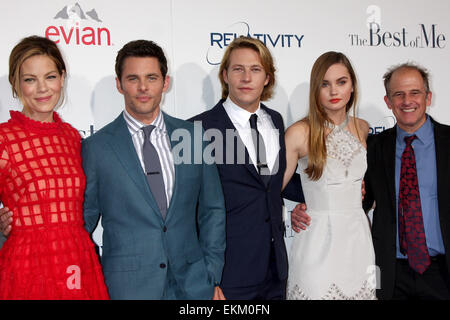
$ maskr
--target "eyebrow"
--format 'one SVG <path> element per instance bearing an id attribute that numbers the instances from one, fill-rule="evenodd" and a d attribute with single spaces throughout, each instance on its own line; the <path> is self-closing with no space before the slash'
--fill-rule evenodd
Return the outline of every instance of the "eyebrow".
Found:
<path id="1" fill-rule="evenodd" d="M 36 77 L 36 75 L 31 73 L 27 73 L 20 75 L 23 77 L 27 76 L 31 76 Z M 58 70 L 53 70 L 49 72 L 44 75 L 45 76 L 46 76 L 52 73 L 59 73 Z"/>
<path id="2" fill-rule="evenodd" d="M 159 77 L 161 76 L 157 73 L 151 73 L 143 75 L 146 76 L 144 77 L 153 76 Z M 135 74 L 128 74 L 130 75 L 125 75 L 125 78 L 135 77 L 139 77 L 141 75 Z"/>
<path id="3" fill-rule="evenodd" d="M 346 76 L 342 76 L 344 77 L 341 77 L 335 80 L 337 81 L 342 80 L 346 80 L 350 78 Z M 323 82 L 329 82 L 329 80 L 327 80 L 323 79 Z"/>
<path id="4" fill-rule="evenodd" d="M 247 67 L 245 66 L 252 67 L 258 67 L 262 68 L 264 67 L 260 64 L 257 64 L 247 65 L 236 63 L 237 64 L 230 65 L 230 67 L 234 67 L 238 66 Z"/>
<path id="5" fill-rule="evenodd" d="M 414 89 L 406 90 L 402 90 L 394 91 L 393 94 L 398 93 L 414 92 L 423 92 L 426 90 L 419 89 L 418 88 Z"/>

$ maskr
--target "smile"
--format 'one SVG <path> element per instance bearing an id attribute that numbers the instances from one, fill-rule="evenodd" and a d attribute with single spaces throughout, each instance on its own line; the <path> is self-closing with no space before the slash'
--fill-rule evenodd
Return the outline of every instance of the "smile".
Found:
<path id="1" fill-rule="evenodd" d="M 403 112 L 409 113 L 413 112 L 418 108 L 411 108 L 407 109 L 402 109 Z"/>
<path id="2" fill-rule="evenodd" d="M 39 102 L 46 102 L 50 100 L 52 96 L 48 96 L 44 97 L 36 98 L 35 100 Z"/>

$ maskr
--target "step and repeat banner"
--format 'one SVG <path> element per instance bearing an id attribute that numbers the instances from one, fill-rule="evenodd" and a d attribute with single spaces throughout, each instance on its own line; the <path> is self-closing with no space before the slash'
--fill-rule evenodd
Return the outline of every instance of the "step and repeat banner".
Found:
<path id="1" fill-rule="evenodd" d="M 231 0 L 218 2 L 203 0 L 182 1 L 131 0 L 115 2 L 104 0 L 54 0 L 38 1 L 17 0 L 0 2 L 0 28 L 2 32 L 0 59 L 0 122 L 9 120 L 9 110 L 21 110 L 20 103 L 13 98 L 8 80 L 8 62 L 10 51 L 21 38 L 34 34 L 47 37 L 57 43 L 64 54 L 68 68 L 67 101 L 59 111 L 64 119 L 78 129 L 83 137 L 88 137 L 116 117 L 124 107 L 122 96 L 116 91 L 114 67 L 117 51 L 128 41 L 139 39 L 153 40 L 163 47 L 167 56 L 172 84 L 163 101 L 163 110 L 176 117 L 186 119 L 211 108 L 221 96 L 220 84 L 217 75 L 221 58 L 227 45 L 238 35 L 249 35 L 263 41 L 275 57 L 277 83 L 274 98 L 265 103 L 282 114 L 286 127 L 305 116 L 307 112 L 310 71 L 316 58 L 327 50 L 341 51 L 349 57 L 357 73 L 361 93 L 357 114 L 369 122 L 371 133 L 378 133 L 395 124 L 395 119 L 385 104 L 382 76 L 389 66 L 408 61 L 417 62 L 430 70 L 433 99 L 429 114 L 442 123 L 450 124 L 450 49 L 449 45 L 450 29 L 450 0 L 435 0 L 426 2 L 419 0 L 379 1 L 351 0 L 336 1 L 276 0 L 259 1 L 253 0 Z M 289 247 L 291 234 L 289 212 L 294 204 L 287 202 L 286 207 L 286 240 Z M 101 228 L 95 234 L 96 241 L 101 244 Z"/>

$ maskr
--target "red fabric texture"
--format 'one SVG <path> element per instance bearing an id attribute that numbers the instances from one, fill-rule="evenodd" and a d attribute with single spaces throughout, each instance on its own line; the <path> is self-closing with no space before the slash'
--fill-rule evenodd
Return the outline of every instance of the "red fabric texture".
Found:
<path id="1" fill-rule="evenodd" d="M 73 127 L 62 121 L 57 113 L 53 113 L 54 122 L 46 123 L 35 121 L 16 111 L 10 111 L 11 118 L 8 122 L 0 124 L 0 198 L 2 203 L 13 211 L 12 231 L 0 251 L 0 299 L 65 299 L 109 299 L 98 257 L 88 233 L 83 226 L 83 204 L 85 184 L 86 180 L 82 169 L 80 135 Z"/>

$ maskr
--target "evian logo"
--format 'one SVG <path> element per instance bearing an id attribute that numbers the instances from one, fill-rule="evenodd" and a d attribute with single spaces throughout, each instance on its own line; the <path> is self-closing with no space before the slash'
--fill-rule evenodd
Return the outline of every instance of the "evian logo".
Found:
<path id="1" fill-rule="evenodd" d="M 51 25 L 46 28 L 44 36 L 56 43 L 64 43 L 68 45 L 107 46 L 112 46 L 110 29 L 103 26 L 99 28 L 98 24 L 103 22 L 99 17 L 97 11 L 94 9 L 84 12 L 79 3 L 72 5 L 67 5 L 55 14 L 54 18 L 56 21 L 61 23 L 61 25 Z"/>

